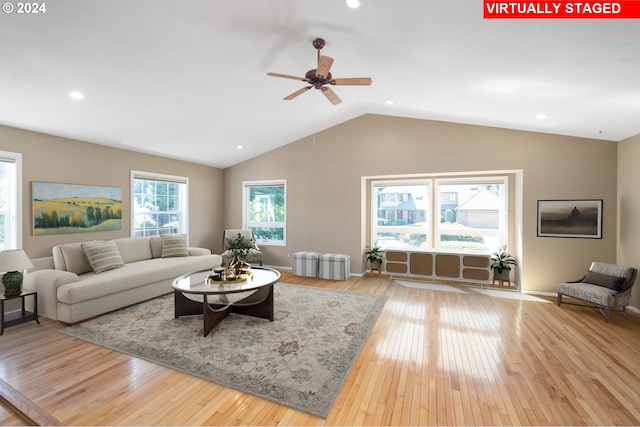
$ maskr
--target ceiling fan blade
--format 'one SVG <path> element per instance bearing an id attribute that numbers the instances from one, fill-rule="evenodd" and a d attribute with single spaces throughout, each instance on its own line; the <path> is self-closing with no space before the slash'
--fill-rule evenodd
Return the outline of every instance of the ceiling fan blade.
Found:
<path id="1" fill-rule="evenodd" d="M 307 78 L 288 75 L 277 73 L 270 72 L 266 74 L 269 76 L 284 78 L 292 79 L 300 81 L 309 81 L 306 79 Z"/>
<path id="2" fill-rule="evenodd" d="M 333 105 L 336 105 L 342 102 L 340 98 L 335 94 L 331 88 L 324 86 L 321 90 L 322 92 Z"/>
<path id="3" fill-rule="evenodd" d="M 358 78 L 340 78 L 331 80 L 329 83 L 335 85 L 371 85 L 372 83 L 372 79 L 370 78 L 360 77 Z"/>
<path id="4" fill-rule="evenodd" d="M 334 61 L 334 59 L 330 57 L 326 56 L 320 56 L 318 59 L 318 66 L 316 71 L 316 75 L 320 78 L 324 78 L 329 75 L 329 71 Z"/>
<path id="5" fill-rule="evenodd" d="M 283 100 L 291 100 L 296 97 L 300 95 L 313 87 L 314 86 L 307 86 L 309 87 L 304 87 L 283 98 Z"/>

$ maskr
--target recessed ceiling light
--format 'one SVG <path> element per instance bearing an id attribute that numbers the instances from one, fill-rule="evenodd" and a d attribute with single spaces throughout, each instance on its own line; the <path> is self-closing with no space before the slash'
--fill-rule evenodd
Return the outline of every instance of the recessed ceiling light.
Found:
<path id="1" fill-rule="evenodd" d="M 543 113 L 536 114 L 535 118 L 542 120 L 547 119 L 549 117 L 548 114 L 544 113 Z"/>
<path id="2" fill-rule="evenodd" d="M 348 7 L 353 8 L 359 8 L 361 5 L 361 1 L 359 0 L 346 0 L 346 3 Z"/>
<path id="3" fill-rule="evenodd" d="M 69 93 L 69 95 L 72 99 L 79 100 L 80 100 L 84 99 L 84 95 L 82 93 L 78 92 L 73 92 Z"/>
<path id="4" fill-rule="evenodd" d="M 239 145 L 236 147 L 239 151 L 240 150 L 244 149 L 244 146 L 243 145 Z"/>
<path id="5" fill-rule="evenodd" d="M 392 100 L 386 100 L 385 103 L 389 105 L 393 105 L 394 103 L 394 101 Z"/>

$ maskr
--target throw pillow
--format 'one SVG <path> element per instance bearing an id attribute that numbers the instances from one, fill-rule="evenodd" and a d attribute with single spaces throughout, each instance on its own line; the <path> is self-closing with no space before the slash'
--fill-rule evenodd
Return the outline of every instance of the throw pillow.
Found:
<path id="1" fill-rule="evenodd" d="M 95 274 L 109 270 L 123 267 L 124 263 L 115 242 L 111 241 L 106 241 L 102 242 L 92 242 L 82 243 L 82 248 Z"/>
<path id="2" fill-rule="evenodd" d="M 622 290 L 622 286 L 626 278 L 622 277 L 612 276 L 604 274 L 591 271 L 588 272 L 583 282 L 605 287 L 615 290 L 620 291 Z"/>
<path id="3" fill-rule="evenodd" d="M 165 234 L 161 235 L 162 247 L 162 258 L 173 257 L 183 257 L 189 255 L 187 243 L 187 234 Z"/>
<path id="4" fill-rule="evenodd" d="M 73 243 L 69 244 L 64 244 L 58 245 L 53 251 L 55 269 L 65 270 L 79 275 L 92 271 L 92 267 L 89 263 L 80 243 Z"/>

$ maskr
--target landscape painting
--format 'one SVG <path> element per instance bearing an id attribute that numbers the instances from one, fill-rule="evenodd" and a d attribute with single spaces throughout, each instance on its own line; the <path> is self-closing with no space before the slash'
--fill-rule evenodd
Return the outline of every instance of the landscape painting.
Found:
<path id="1" fill-rule="evenodd" d="M 593 238 L 598 239 L 602 238 L 602 216 L 603 200 L 538 200 L 538 237 L 562 237 L 585 238 Z"/>
<path id="2" fill-rule="evenodd" d="M 116 187 L 41 182 L 32 182 L 33 205 L 33 236 L 43 235 L 122 230 L 122 190 Z"/>

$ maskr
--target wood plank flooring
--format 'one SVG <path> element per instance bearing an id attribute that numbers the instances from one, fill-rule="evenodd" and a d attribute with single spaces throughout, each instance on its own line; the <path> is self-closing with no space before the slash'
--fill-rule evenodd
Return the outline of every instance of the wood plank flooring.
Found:
<path id="1" fill-rule="evenodd" d="M 8 328 L 0 339 L 0 378 L 64 425 L 640 425 L 640 315 L 632 312 L 626 316 L 616 312 L 608 325 L 597 310 L 573 306 L 557 307 L 555 299 L 550 303 L 504 299 L 483 295 L 460 286 L 465 294 L 404 287 L 383 276 L 353 277 L 344 282 L 296 277 L 282 270 L 282 282 L 389 296 L 388 300 L 327 419 L 322 419 L 55 332 L 59 323 L 42 319 L 40 326 L 30 323 Z"/>

